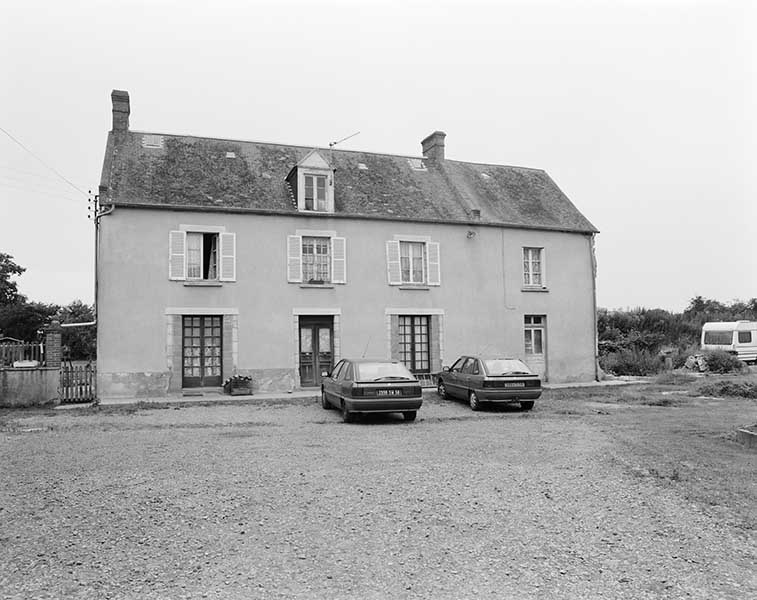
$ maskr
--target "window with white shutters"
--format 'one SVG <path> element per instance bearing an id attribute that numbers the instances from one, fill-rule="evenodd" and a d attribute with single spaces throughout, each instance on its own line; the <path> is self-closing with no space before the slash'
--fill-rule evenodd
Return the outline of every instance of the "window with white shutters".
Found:
<path id="1" fill-rule="evenodd" d="M 438 242 L 397 239 L 386 241 L 386 248 L 388 283 L 392 285 L 425 286 L 440 286 L 440 246 Z"/>
<path id="2" fill-rule="evenodd" d="M 313 285 L 346 284 L 346 238 L 327 235 L 289 235 L 287 239 L 287 282 Z"/>
<path id="3" fill-rule="evenodd" d="M 188 231 L 178 230 L 169 232 L 169 279 L 174 280 L 202 282 L 223 281 L 230 282 L 236 280 L 236 246 L 234 233 L 218 232 Z"/>

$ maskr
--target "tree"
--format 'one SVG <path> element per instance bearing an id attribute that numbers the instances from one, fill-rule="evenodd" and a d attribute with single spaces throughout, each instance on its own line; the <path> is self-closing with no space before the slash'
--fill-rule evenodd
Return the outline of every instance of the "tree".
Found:
<path id="1" fill-rule="evenodd" d="M 74 360 L 90 360 L 95 358 L 96 352 L 96 326 L 88 326 L 63 329 L 62 343 L 66 351 L 65 357 Z M 61 323 L 85 323 L 94 321 L 94 307 L 86 304 L 79 300 L 75 300 L 68 305 L 60 308 L 57 313 L 57 317 Z"/>
<path id="2" fill-rule="evenodd" d="M 20 301 L 25 301 L 25 296 L 18 294 L 16 282 L 10 280 L 11 276 L 16 275 L 21 275 L 26 269 L 16 264 L 11 255 L 0 252 L 0 306 L 4 306 L 16 303 Z"/>
<path id="3" fill-rule="evenodd" d="M 38 331 L 42 329 L 59 310 L 59 306 L 35 302 L 28 303 L 24 300 L 0 307 L 0 330 L 4 335 L 27 341 L 35 341 L 38 337 Z"/>

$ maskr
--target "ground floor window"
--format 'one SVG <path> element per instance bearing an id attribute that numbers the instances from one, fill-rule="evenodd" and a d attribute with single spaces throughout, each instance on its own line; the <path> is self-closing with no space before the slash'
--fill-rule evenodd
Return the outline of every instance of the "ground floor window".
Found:
<path id="1" fill-rule="evenodd" d="M 184 316 L 182 324 L 183 341 L 182 348 L 182 387 L 194 387 L 217 386 L 222 385 L 222 316 Z"/>
<path id="2" fill-rule="evenodd" d="M 430 319 L 428 315 L 414 316 L 405 316 L 399 315 L 399 358 L 412 373 L 430 373 Z"/>
<path id="3" fill-rule="evenodd" d="M 524 318 L 524 330 L 525 352 L 528 355 L 540 355 L 544 353 L 544 317 L 536 315 L 526 315 Z"/>

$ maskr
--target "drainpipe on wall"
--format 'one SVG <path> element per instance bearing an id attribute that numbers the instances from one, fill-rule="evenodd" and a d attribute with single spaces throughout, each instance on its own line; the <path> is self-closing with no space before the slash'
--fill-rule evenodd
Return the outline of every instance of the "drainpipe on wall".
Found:
<path id="1" fill-rule="evenodd" d="M 594 361 L 595 381 L 599 381 L 599 372 L 598 339 L 597 309 L 596 294 L 596 285 L 597 265 L 595 247 L 595 240 L 596 234 L 591 234 L 589 241 L 589 248 L 592 270 L 592 302 L 593 318 L 594 340 Z"/>

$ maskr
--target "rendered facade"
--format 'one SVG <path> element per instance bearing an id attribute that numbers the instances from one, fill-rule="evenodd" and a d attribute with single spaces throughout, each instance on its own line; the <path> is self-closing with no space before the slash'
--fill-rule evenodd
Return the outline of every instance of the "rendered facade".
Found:
<path id="1" fill-rule="evenodd" d="M 167 396 L 192 388 L 216 388 L 233 373 L 252 375 L 256 391 L 280 391 L 320 385 L 320 376 L 342 357 L 390 357 L 399 359 L 420 376 L 436 372 L 463 353 L 520 357 L 551 382 L 594 380 L 597 376 L 596 359 L 594 228 L 542 170 L 451 161 L 445 157 L 445 134 L 436 131 L 422 142 L 423 156 L 401 156 L 129 131 L 129 94 L 113 91 L 113 130 L 109 134 L 101 183 L 97 262 L 98 388 L 100 397 Z"/>

